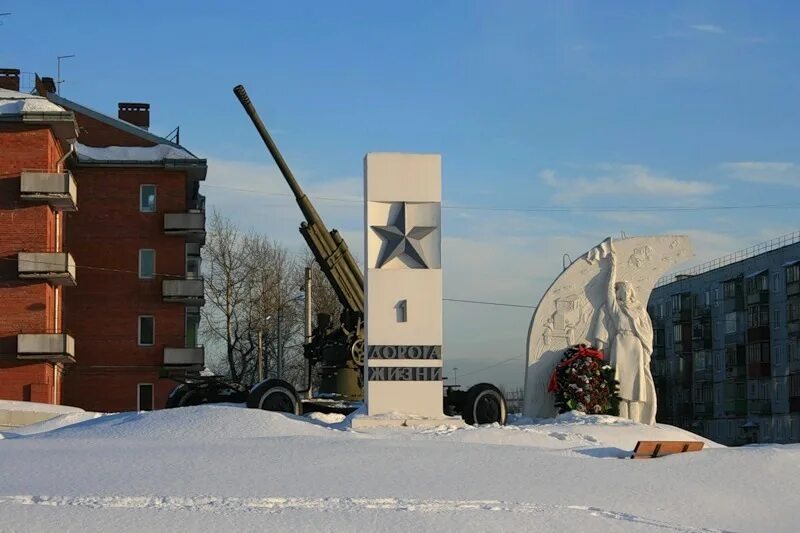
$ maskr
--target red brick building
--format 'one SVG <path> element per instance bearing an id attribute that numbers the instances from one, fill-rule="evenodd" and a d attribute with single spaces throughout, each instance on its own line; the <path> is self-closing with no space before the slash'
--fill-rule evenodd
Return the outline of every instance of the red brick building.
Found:
<path id="1" fill-rule="evenodd" d="M 0 288 L 0 398 L 64 403 L 99 412 L 162 408 L 175 382 L 165 376 L 204 367 L 204 349 L 196 343 L 200 307 L 203 303 L 203 283 L 200 273 L 200 250 L 205 238 L 204 198 L 199 194 L 199 183 L 206 175 L 206 163 L 177 144 L 149 132 L 149 104 L 120 103 L 116 119 L 53 94 L 51 84 L 39 83 L 36 90 L 48 99 L 15 93 L 29 101 L 58 110 L 60 120 L 72 126 L 72 143 L 66 129 L 43 123 L 33 126 L 0 121 L 0 256 L 3 260 Z M 30 170 L 62 177 L 60 195 L 71 197 L 72 205 L 62 199 L 57 206 L 40 193 L 36 203 L 23 197 Z M 30 363 L 19 333 L 59 336 L 45 338 L 58 352 L 36 355 L 47 358 Z M 55 272 L 40 273 L 37 264 L 45 260 L 60 267 Z M 42 252 L 61 255 L 44 257 L 22 255 Z M 33 269 L 38 277 L 32 280 L 23 268 Z M 57 376 L 63 367 L 63 383 Z"/>
<path id="2" fill-rule="evenodd" d="M 65 169 L 65 157 L 78 133 L 74 114 L 40 97 L 19 93 L 19 70 L 1 69 L 0 74 L 0 398 L 51 403 L 60 403 L 64 368 L 74 361 L 74 338 L 64 332 L 63 294 L 76 283 L 75 262 L 64 246 L 65 213 L 75 209 L 75 182 L 69 171 Z"/>

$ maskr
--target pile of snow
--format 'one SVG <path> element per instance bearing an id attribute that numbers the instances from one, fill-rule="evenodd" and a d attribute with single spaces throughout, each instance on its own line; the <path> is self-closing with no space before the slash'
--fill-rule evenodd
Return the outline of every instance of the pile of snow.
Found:
<path id="1" fill-rule="evenodd" d="M 101 413 L 79 411 L 58 415 L 50 419 L 5 431 L 6 436 L 16 436 L 31 435 L 50 432 L 64 427 L 90 420 L 103 416 Z M 0 439 L 4 436 L 1 432 Z"/>
<path id="2" fill-rule="evenodd" d="M 629 457 L 638 440 L 696 440 L 705 442 L 705 448 L 719 448 L 724 446 L 682 429 L 667 424 L 643 425 L 626 419 L 603 415 L 588 415 L 577 411 L 559 415 L 554 419 L 533 419 L 522 417 L 511 417 L 508 425 L 502 427 L 496 424 L 479 428 L 469 427 L 462 431 L 454 431 L 450 428 L 436 428 L 426 433 L 436 435 L 447 435 L 458 442 L 502 445 L 523 446 L 563 450 L 572 449 L 583 455 L 598 457 Z"/>
<path id="3" fill-rule="evenodd" d="M 340 415 L 312 414 L 301 418 L 218 404 L 153 412 L 104 415 L 49 431 L 26 435 L 8 433 L 0 443 L 0 514 L 5 530 L 48 530 L 55 524 L 70 524 L 84 531 L 227 530 L 233 522 L 240 530 L 341 531 L 467 530 L 472 531 L 796 531 L 795 499 L 800 487 L 800 445 L 726 448 L 707 441 L 704 451 L 641 461 L 623 460 L 638 440 L 663 439 L 698 440 L 698 436 L 664 424 L 651 427 L 612 417 L 571 413 L 547 420 L 513 419 L 509 426 L 371 429 L 367 432 L 353 431 Z"/>
<path id="4" fill-rule="evenodd" d="M 49 101 L 43 97 L 0 88 L 0 115 L 20 115 L 30 113 L 64 113 L 65 109 Z"/>
<path id="5" fill-rule="evenodd" d="M 197 159 L 186 150 L 167 144 L 160 144 L 150 147 L 108 146 L 110 147 L 92 147 L 76 142 L 74 146 L 80 160 L 91 161 L 159 161 L 167 159 Z"/>
<path id="6" fill-rule="evenodd" d="M 316 425 L 310 424 L 298 417 L 293 417 L 271 412 L 224 405 L 207 405 L 146 412 L 129 412 L 109 414 L 93 413 L 83 413 L 76 415 L 65 415 L 45 422 L 4 433 L 19 435 L 34 435 L 38 438 L 67 439 L 121 439 L 154 440 L 166 439 L 195 441 L 206 440 L 299 436 L 319 435 L 327 430 Z"/>
<path id="7" fill-rule="evenodd" d="M 0 410 L 19 411 L 29 411 L 53 413 L 59 413 L 57 414 L 84 412 L 84 410 L 76 407 L 24 401 L 4 400 L 0 400 Z"/>

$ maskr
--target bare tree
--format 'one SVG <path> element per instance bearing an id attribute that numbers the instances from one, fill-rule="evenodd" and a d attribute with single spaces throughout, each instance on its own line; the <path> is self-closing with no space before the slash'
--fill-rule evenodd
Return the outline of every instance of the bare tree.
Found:
<path id="1" fill-rule="evenodd" d="M 207 241 L 203 251 L 203 264 L 206 281 L 206 304 L 203 309 L 202 333 L 206 342 L 209 361 L 212 369 L 242 383 L 253 384 L 258 380 L 258 338 L 261 333 L 265 376 L 285 379 L 299 387 L 306 384 L 305 361 L 303 352 L 305 321 L 303 292 L 306 266 L 312 267 L 312 321 L 320 313 L 330 314 L 335 322 L 341 310 L 341 303 L 310 252 L 297 259 L 287 248 L 263 235 L 243 233 L 236 225 L 215 210 L 211 216 Z"/>
<path id="2" fill-rule="evenodd" d="M 253 346 L 245 341 L 249 330 L 249 319 L 248 306 L 250 297 L 248 280 L 251 276 L 252 265 L 247 260 L 247 238 L 234 223 L 215 210 L 212 212 L 206 244 L 202 250 L 205 282 L 206 304 L 202 311 L 203 334 L 211 346 L 223 345 L 228 374 L 234 381 L 239 381 L 247 366 L 247 360 L 251 355 Z"/>

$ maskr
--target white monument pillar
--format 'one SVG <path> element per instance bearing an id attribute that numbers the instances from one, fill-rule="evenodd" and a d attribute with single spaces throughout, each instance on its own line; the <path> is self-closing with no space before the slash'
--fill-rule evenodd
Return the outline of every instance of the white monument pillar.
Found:
<path id="1" fill-rule="evenodd" d="M 443 418 L 442 353 L 441 188 L 441 156 L 434 154 L 369 153 L 365 158 L 365 299 L 366 335 L 365 379 L 367 416 L 399 420 L 403 423 Z"/>

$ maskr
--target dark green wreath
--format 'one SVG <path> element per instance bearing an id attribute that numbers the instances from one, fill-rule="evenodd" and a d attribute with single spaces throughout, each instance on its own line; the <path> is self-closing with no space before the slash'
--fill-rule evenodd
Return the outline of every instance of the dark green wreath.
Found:
<path id="1" fill-rule="evenodd" d="M 615 369 L 603 359 L 603 351 L 581 344 L 567 349 L 552 375 L 547 390 L 555 394 L 555 405 L 559 413 L 575 410 L 590 414 L 598 414 L 619 415 L 619 384 L 615 378 Z"/>

